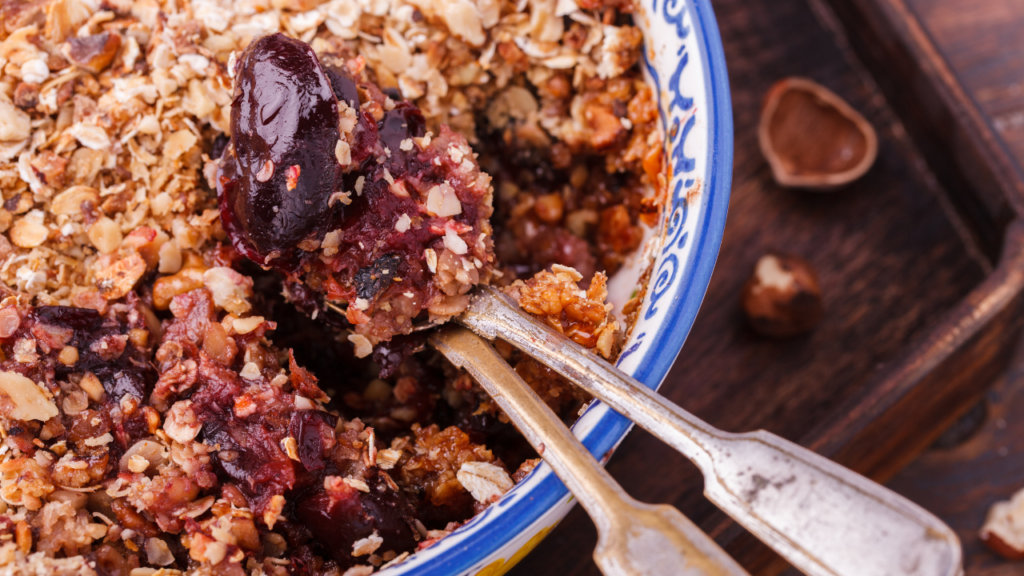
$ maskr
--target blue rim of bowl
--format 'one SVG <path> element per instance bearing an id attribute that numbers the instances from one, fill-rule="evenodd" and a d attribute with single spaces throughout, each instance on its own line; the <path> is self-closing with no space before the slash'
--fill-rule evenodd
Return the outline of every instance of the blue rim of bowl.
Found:
<path id="1" fill-rule="evenodd" d="M 697 242 L 683 275 L 684 283 L 674 294 L 663 323 L 653 338 L 659 345 L 649 347 L 651 360 L 640 363 L 633 376 L 646 386 L 657 390 L 672 366 L 693 324 L 709 284 L 723 236 L 730 197 L 733 156 L 733 130 L 731 100 L 723 46 L 710 0 L 686 0 L 700 26 L 692 26 L 703 48 L 700 52 L 703 63 L 706 90 L 710 92 L 711 111 L 709 116 L 708 173 L 702 201 L 704 205 Z M 408 575 L 462 574 L 484 560 L 511 538 L 529 528 L 550 509 L 570 495 L 559 479 L 552 474 L 531 490 L 529 495 L 514 502 L 517 514 L 505 514 L 506 521 L 478 524 L 472 521 L 463 528 L 473 527 L 473 534 L 447 553 L 402 571 Z M 609 409 L 581 441 L 602 463 L 631 429 L 632 422 Z M 665 349 L 677 351 L 670 356 L 650 353 Z M 502 508 L 502 501 L 494 505 Z"/>

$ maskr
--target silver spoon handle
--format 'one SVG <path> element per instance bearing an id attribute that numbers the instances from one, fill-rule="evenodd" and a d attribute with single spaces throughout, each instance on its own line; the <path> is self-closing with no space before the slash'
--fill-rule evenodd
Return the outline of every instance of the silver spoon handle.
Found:
<path id="1" fill-rule="evenodd" d="M 717 430 L 524 312 L 511 299 L 494 288 L 481 287 L 468 310 L 458 321 L 488 339 L 500 338 L 531 355 L 673 447 L 699 466 L 705 478 L 705 493 L 711 501 L 800 570 L 812 576 L 956 576 L 962 572 L 960 543 L 951 529 L 927 511 L 891 491 L 819 455 L 765 431 L 737 435 Z"/>
<path id="2" fill-rule="evenodd" d="M 671 506 L 656 506 L 640 503 L 628 496 L 552 411 L 487 342 L 464 328 L 451 326 L 430 336 L 430 343 L 454 364 L 467 370 L 494 400 L 566 485 L 590 515 L 598 529 L 599 539 L 593 558 L 606 576 L 617 576 L 681 574 L 689 576 L 750 576 L 694 524 Z"/>

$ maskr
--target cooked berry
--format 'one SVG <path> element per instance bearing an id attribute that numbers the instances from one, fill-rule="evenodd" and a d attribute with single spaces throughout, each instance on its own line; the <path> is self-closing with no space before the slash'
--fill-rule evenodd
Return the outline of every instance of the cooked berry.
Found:
<path id="1" fill-rule="evenodd" d="M 256 40 L 243 54 L 236 78 L 236 87 L 231 120 L 235 178 L 221 201 L 236 247 L 263 265 L 277 258 L 288 258 L 299 242 L 325 228 L 329 219 L 328 199 L 335 188 L 341 168 L 335 158 L 334 147 L 339 138 L 337 102 L 328 79 L 309 45 L 279 33 Z"/>

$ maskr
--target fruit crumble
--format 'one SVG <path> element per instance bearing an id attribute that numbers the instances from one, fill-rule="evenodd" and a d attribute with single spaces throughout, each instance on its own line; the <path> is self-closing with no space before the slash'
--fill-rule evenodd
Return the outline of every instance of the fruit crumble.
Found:
<path id="1" fill-rule="evenodd" d="M 539 463 L 537 456 L 472 378 L 423 347 L 424 327 L 464 311 L 474 284 L 497 284 L 555 329 L 610 360 L 619 353 L 625 323 L 607 304 L 606 283 L 659 220 L 666 181 L 656 102 L 638 67 L 643 37 L 630 21 L 631 4 L 617 0 L 0 0 L 0 531 L 0 574 L 168 575 L 175 574 L 366 576 L 428 548 L 500 498 Z M 546 367 L 499 341 L 496 348 L 553 409 L 569 422 L 590 398 Z"/>

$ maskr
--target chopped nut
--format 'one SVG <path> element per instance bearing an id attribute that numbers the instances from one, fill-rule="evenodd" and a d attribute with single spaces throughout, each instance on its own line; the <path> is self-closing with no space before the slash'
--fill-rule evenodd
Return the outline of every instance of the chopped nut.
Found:
<path id="1" fill-rule="evenodd" d="M 351 156 L 351 149 L 349 144 L 343 140 L 339 140 L 336 145 L 335 150 L 335 156 L 341 166 L 346 166 L 350 165 L 352 161 Z"/>
<path id="2" fill-rule="evenodd" d="M 259 379 L 261 377 L 261 373 L 259 368 L 256 364 L 252 362 L 247 362 L 244 366 L 240 372 L 239 371 L 239 376 L 244 379 L 250 381 Z"/>
<path id="3" fill-rule="evenodd" d="M 178 272 L 182 266 L 182 255 L 176 240 L 173 239 L 161 245 L 158 254 L 159 258 L 158 271 L 163 274 L 173 274 Z"/>
<path id="4" fill-rule="evenodd" d="M 284 497 L 280 495 L 276 495 L 271 498 L 271 500 L 264 513 L 263 519 L 268 528 L 272 529 L 285 505 L 286 501 Z"/>
<path id="5" fill-rule="evenodd" d="M 167 566 L 174 563 L 175 559 L 168 546 L 161 538 L 150 538 L 146 540 L 145 547 L 146 552 L 149 563 L 159 566 Z M 207 555 L 209 559 L 209 552 Z"/>
<path id="6" fill-rule="evenodd" d="M 366 337 L 360 334 L 350 334 L 347 338 L 354 346 L 354 353 L 357 358 L 363 358 L 369 356 L 373 350 L 373 346 Z"/>
<path id="7" fill-rule="evenodd" d="M 459 215 L 462 211 L 462 206 L 453 188 L 445 182 L 433 187 L 429 190 L 426 205 L 427 210 L 434 215 L 442 217 Z"/>
<path id="8" fill-rule="evenodd" d="M 232 321 L 232 326 L 235 332 L 239 334 L 246 334 L 256 329 L 266 320 L 261 316 L 251 316 L 253 317 L 241 318 L 237 318 Z"/>
<path id="9" fill-rule="evenodd" d="M 205 271 L 203 275 L 203 283 L 210 290 L 217 305 L 234 314 L 243 314 L 249 311 L 251 306 L 246 298 L 252 294 L 252 280 L 227 267 L 215 267 Z"/>
<path id="10" fill-rule="evenodd" d="M 38 83 L 28 82 L 21 82 L 16 87 L 14 95 L 14 104 L 19 108 L 26 110 L 31 109 L 36 107 L 38 103 L 40 86 Z"/>
<path id="11" fill-rule="evenodd" d="M 13 104 L 3 99 L 0 99 L 0 142 L 15 142 L 25 140 L 29 137 L 31 129 L 30 118 L 28 114 L 18 108 Z"/>
<path id="12" fill-rule="evenodd" d="M 137 253 L 133 253 L 128 256 L 119 260 L 112 265 L 97 272 L 96 276 L 100 293 L 107 301 L 116 300 L 123 297 L 130 292 L 136 283 L 146 273 L 146 264 L 143 258 Z"/>
<path id="13" fill-rule="evenodd" d="M 180 443 L 187 443 L 193 440 L 198 434 L 201 429 L 202 425 L 196 418 L 191 407 L 193 403 L 189 400 L 182 400 L 174 403 L 171 408 L 167 413 L 163 428 L 168 437 Z"/>
<path id="14" fill-rule="evenodd" d="M 81 37 L 71 37 L 61 51 L 67 59 L 76 65 L 95 74 L 99 73 L 110 65 L 121 44 L 121 37 L 106 31 L 99 34 Z"/>
<path id="15" fill-rule="evenodd" d="M 290 436 L 288 436 L 281 440 L 282 449 L 289 458 L 295 461 L 301 461 L 298 452 L 297 442 L 295 438 Z"/>
<path id="16" fill-rule="evenodd" d="M 73 346 L 64 346 L 58 356 L 58 361 L 65 366 L 73 366 L 79 360 L 79 351 Z"/>
<path id="17" fill-rule="evenodd" d="M 154 307 L 160 310 L 166 310 L 175 296 L 186 293 L 204 286 L 204 268 L 194 267 L 187 267 L 181 269 L 177 274 L 160 278 L 154 283 L 153 292 Z"/>
<path id="18" fill-rule="evenodd" d="M 90 240 L 100 253 L 107 254 L 113 252 L 119 248 L 123 240 L 123 236 L 120 227 L 112 220 L 106 217 L 102 217 L 90 226 L 87 234 Z"/>
<path id="19" fill-rule="evenodd" d="M 87 394 L 92 401 L 99 402 L 102 398 L 105 390 L 99 379 L 91 372 L 86 372 L 81 379 L 78 386 Z"/>
<path id="20" fill-rule="evenodd" d="M 12 305 L 0 309 L 0 337 L 4 338 L 8 338 L 14 335 L 17 331 L 21 324 L 21 317 L 16 307 Z"/>
<path id="21" fill-rule="evenodd" d="M 0 391 L 10 402 L 0 403 L 0 411 L 8 418 L 27 421 L 32 420 L 46 421 L 58 414 L 58 410 L 53 401 L 45 396 L 39 386 L 33 381 L 17 372 L 0 372 Z"/>
<path id="22" fill-rule="evenodd" d="M 15 541 L 18 548 L 23 554 L 29 554 L 32 546 L 32 531 L 28 524 L 23 520 L 17 522 L 15 529 Z"/>
<path id="23" fill-rule="evenodd" d="M 403 233 L 409 230 L 411 223 L 411 219 L 407 214 L 403 213 L 395 223 L 395 230 L 401 233 Z"/>

